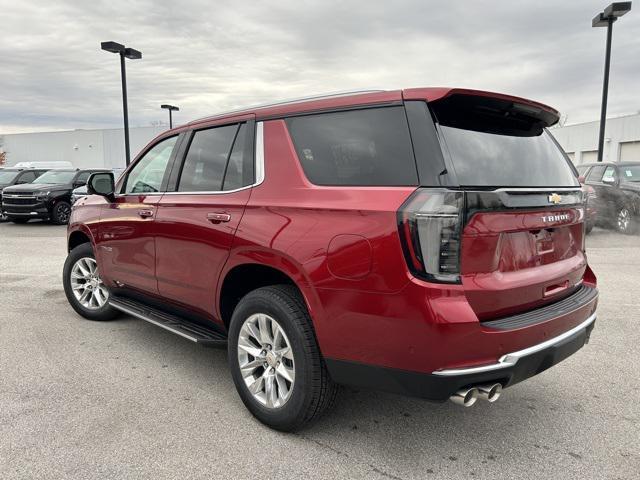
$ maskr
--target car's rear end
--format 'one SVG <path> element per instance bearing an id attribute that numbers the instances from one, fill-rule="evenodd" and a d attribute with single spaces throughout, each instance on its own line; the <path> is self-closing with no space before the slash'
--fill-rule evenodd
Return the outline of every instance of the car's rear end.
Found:
<path id="1" fill-rule="evenodd" d="M 571 163 L 546 128 L 557 121 L 557 112 L 546 106 L 514 97 L 464 90 L 443 91 L 424 89 L 404 91 L 405 103 L 421 186 L 416 189 L 397 212 L 398 233 L 410 279 L 406 287 L 387 305 L 385 315 L 392 317 L 405 313 L 408 321 L 396 327 L 410 331 L 410 348 L 398 348 L 399 355 L 377 372 L 378 387 L 438 400 L 453 398 L 464 404 L 473 404 L 480 385 L 484 397 L 495 399 L 489 389 L 495 385 L 493 392 L 539 373 L 579 350 L 587 341 L 594 324 L 597 299 L 596 281 L 585 256 L 585 197 Z M 339 381 L 370 385 L 374 376 L 360 364 L 331 364 Z"/>

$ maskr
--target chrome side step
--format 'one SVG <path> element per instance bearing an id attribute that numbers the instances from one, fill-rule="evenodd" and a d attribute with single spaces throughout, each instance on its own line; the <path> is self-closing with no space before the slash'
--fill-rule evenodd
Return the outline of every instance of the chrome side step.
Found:
<path id="1" fill-rule="evenodd" d="M 120 297 L 110 297 L 109 304 L 114 308 L 122 312 L 153 324 L 200 345 L 221 348 L 227 348 L 227 336 L 216 330 L 162 311 L 128 298 Z"/>

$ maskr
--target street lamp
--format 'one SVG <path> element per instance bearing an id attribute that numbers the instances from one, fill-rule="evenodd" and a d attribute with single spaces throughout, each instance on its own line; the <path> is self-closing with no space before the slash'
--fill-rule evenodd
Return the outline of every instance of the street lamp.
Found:
<path id="1" fill-rule="evenodd" d="M 167 104 L 162 104 L 161 107 L 161 109 L 167 109 L 169 112 L 169 120 L 170 130 L 172 127 L 172 111 L 179 111 L 179 107 Z"/>
<path id="2" fill-rule="evenodd" d="M 602 101 L 598 149 L 598 156 L 597 161 L 602 162 L 603 158 L 604 136 L 605 132 L 606 116 L 609 76 L 611 49 L 612 27 L 617 18 L 622 16 L 631 10 L 632 2 L 615 2 L 606 7 L 603 12 L 598 13 L 592 21 L 592 27 L 607 27 L 606 53 L 605 62 Z"/>
<path id="3" fill-rule="evenodd" d="M 124 45 L 111 41 L 106 42 L 101 42 L 101 49 L 112 53 L 116 53 L 120 55 L 122 90 L 123 105 L 124 125 L 125 153 L 126 165 L 128 166 L 130 162 L 129 130 L 128 121 L 127 89 L 126 84 L 126 79 L 125 58 L 132 59 L 138 59 L 142 58 L 141 52 L 132 48 L 125 47 Z"/>

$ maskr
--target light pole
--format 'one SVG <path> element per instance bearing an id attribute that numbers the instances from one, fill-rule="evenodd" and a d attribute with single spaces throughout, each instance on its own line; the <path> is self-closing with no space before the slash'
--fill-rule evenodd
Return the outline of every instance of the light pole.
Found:
<path id="1" fill-rule="evenodd" d="M 172 112 L 175 111 L 179 111 L 179 107 L 168 104 L 162 104 L 160 109 L 167 109 L 169 112 L 169 120 L 170 130 L 172 127 Z"/>
<path id="2" fill-rule="evenodd" d="M 632 2 L 614 2 L 605 8 L 603 12 L 598 13 L 592 20 L 592 27 L 607 27 L 607 35 L 604 74 L 602 99 L 600 125 L 598 148 L 598 156 L 597 161 L 602 163 L 603 157 L 604 138 L 605 132 L 607 102 L 610 64 L 612 31 L 613 23 L 620 17 L 630 11 Z"/>
<path id="3" fill-rule="evenodd" d="M 101 49 L 113 53 L 119 54 L 120 58 L 121 73 L 123 106 L 124 126 L 125 150 L 125 155 L 126 165 L 128 166 L 130 162 L 129 129 L 128 122 L 128 107 L 127 96 L 126 77 L 125 58 L 132 59 L 138 59 L 142 58 L 142 53 L 139 51 L 125 46 L 116 42 L 109 41 L 107 42 L 101 42 Z"/>

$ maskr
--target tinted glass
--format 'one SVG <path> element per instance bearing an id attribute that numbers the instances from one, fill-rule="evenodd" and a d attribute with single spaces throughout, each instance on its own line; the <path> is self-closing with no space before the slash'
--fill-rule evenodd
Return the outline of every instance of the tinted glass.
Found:
<path id="1" fill-rule="evenodd" d="M 128 174 L 123 193 L 151 193 L 161 191 L 162 181 L 164 177 L 171 154 L 178 137 L 171 137 L 160 142 L 150 149 L 136 164 Z"/>
<path id="2" fill-rule="evenodd" d="M 577 186 L 577 180 L 562 151 L 555 143 L 545 129 L 538 134 L 524 136 L 463 129 L 441 125 L 441 131 L 460 185 L 475 186 L 543 187 L 548 186 Z"/>
<path id="3" fill-rule="evenodd" d="M 227 191 L 236 189 L 249 184 L 244 182 L 243 180 L 246 176 L 246 172 L 244 172 L 245 158 L 244 159 L 247 136 L 247 129 L 246 124 L 242 124 L 239 130 L 234 143 L 224 177 L 223 186 L 223 190 Z"/>
<path id="4" fill-rule="evenodd" d="M 18 181 L 21 183 L 30 183 L 38 177 L 34 171 L 28 171 L 30 172 L 26 172 L 21 175 Z"/>
<path id="5" fill-rule="evenodd" d="M 631 182 L 640 182 L 640 165 L 626 165 L 622 164 L 620 167 L 620 173 L 622 181 Z"/>
<path id="6" fill-rule="evenodd" d="M 594 166 L 589 173 L 586 179 L 587 181 L 600 182 L 604 173 L 606 166 Z"/>
<path id="7" fill-rule="evenodd" d="M 578 172 L 579 175 L 582 176 L 587 172 L 590 167 L 586 166 L 577 166 L 576 168 Z"/>
<path id="8" fill-rule="evenodd" d="M 42 175 L 36 179 L 33 183 L 38 184 L 68 184 L 72 181 L 76 174 L 76 170 L 50 170 Z"/>
<path id="9" fill-rule="evenodd" d="M 92 172 L 83 172 L 79 174 L 74 183 L 85 185 L 86 184 L 91 173 Z"/>
<path id="10" fill-rule="evenodd" d="M 607 181 L 611 182 L 615 181 L 616 177 L 616 172 L 614 167 L 610 166 L 605 169 L 605 171 L 603 175 L 603 181 Z"/>
<path id="11" fill-rule="evenodd" d="M 318 185 L 388 186 L 401 185 L 417 185 L 418 181 L 415 162 L 404 107 L 385 107 L 343 112 L 320 114 L 289 118 L 287 122 L 298 156 L 306 175 L 311 182 Z"/>
<path id="12" fill-rule="evenodd" d="M 184 163 L 178 186 L 178 191 L 185 192 L 210 191 L 221 191 L 225 170 L 234 138 L 238 129 L 238 125 L 233 125 L 196 131 L 190 145 Z"/>

